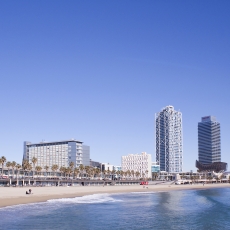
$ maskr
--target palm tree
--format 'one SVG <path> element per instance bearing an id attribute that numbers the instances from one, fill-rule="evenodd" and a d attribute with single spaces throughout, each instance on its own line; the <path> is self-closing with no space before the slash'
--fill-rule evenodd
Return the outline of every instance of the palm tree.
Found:
<path id="1" fill-rule="evenodd" d="M 90 167 L 89 166 L 85 166 L 85 170 L 87 177 L 88 177 L 90 169 Z"/>
<path id="2" fill-rule="evenodd" d="M 140 172 L 136 171 L 135 174 L 137 179 L 140 175 Z"/>
<path id="3" fill-rule="evenodd" d="M 35 170 L 35 166 L 37 162 L 37 158 L 33 157 L 32 160 L 34 170 Z M 33 173 L 33 178 L 34 176 L 34 171 Z"/>
<path id="4" fill-rule="evenodd" d="M 127 179 L 127 171 L 125 171 L 124 174 L 126 181 Z"/>
<path id="5" fill-rule="evenodd" d="M 28 176 L 30 176 L 31 171 L 32 173 L 33 168 L 31 163 L 29 163 L 28 166 Z"/>
<path id="6" fill-rule="evenodd" d="M 72 169 L 70 166 L 69 169 L 70 167 L 70 172 L 69 177 L 70 175 L 73 179 L 73 174 L 74 170 L 72 166 Z"/>
<path id="7" fill-rule="evenodd" d="M 130 170 L 129 170 L 127 170 L 127 174 L 130 180 L 131 172 Z"/>
<path id="8" fill-rule="evenodd" d="M 109 170 L 104 170 L 104 175 L 105 179 L 108 178 L 109 174 L 110 174 L 110 170 L 108 169 Z"/>
<path id="9" fill-rule="evenodd" d="M 51 169 L 54 173 L 55 172 L 58 170 L 58 164 L 57 166 L 56 164 L 52 166 Z M 57 176 L 57 175 L 56 174 L 56 176 Z"/>
<path id="10" fill-rule="evenodd" d="M 95 172 L 97 178 L 101 173 L 101 170 L 98 168 L 96 168 Z"/>
<path id="11" fill-rule="evenodd" d="M 91 169 L 92 177 L 95 178 L 96 174 L 96 168 L 91 167 Z"/>
<path id="12" fill-rule="evenodd" d="M 124 171 L 122 170 L 120 171 L 121 179 L 123 179 Z"/>
<path id="13" fill-rule="evenodd" d="M 16 166 L 15 166 L 17 170 L 17 186 L 18 184 L 18 176 L 20 171 L 18 170 L 22 167 L 21 166 L 20 164 L 16 164 Z"/>
<path id="14" fill-rule="evenodd" d="M 94 168 L 92 166 L 88 166 L 88 173 L 90 178 L 94 176 L 94 172 L 95 172 Z"/>
<path id="15" fill-rule="evenodd" d="M 78 176 L 80 171 L 79 168 L 75 168 L 74 171 L 74 175 L 75 177 Z"/>
<path id="16" fill-rule="evenodd" d="M 109 168 L 108 167 L 107 173 L 109 178 L 110 178 L 111 172 Z"/>
<path id="17" fill-rule="evenodd" d="M 100 178 L 102 177 L 102 172 L 101 168 L 100 169 L 99 167 L 97 171 Z"/>
<path id="18" fill-rule="evenodd" d="M 25 172 L 28 172 L 28 177 L 29 175 L 29 173 L 32 169 L 32 165 L 27 161 L 29 160 L 24 160 L 22 166 L 24 173 L 24 178 L 25 176 Z"/>
<path id="19" fill-rule="evenodd" d="M 145 178 L 145 174 L 142 170 L 141 175 L 141 179 L 144 180 Z"/>
<path id="20" fill-rule="evenodd" d="M 87 171 L 87 173 L 90 180 L 93 175 L 93 171 L 92 168 L 89 167 Z"/>
<path id="21" fill-rule="evenodd" d="M 65 174 L 64 175 L 65 178 L 65 176 L 66 168 L 62 166 L 63 167 L 59 167 L 61 168 L 59 169 L 61 173 Z"/>
<path id="22" fill-rule="evenodd" d="M 158 175 L 158 173 L 154 172 L 153 175 L 153 180 L 156 180 Z"/>
<path id="23" fill-rule="evenodd" d="M 117 171 L 113 169 L 111 172 L 111 173 L 113 176 L 116 172 Z"/>
<path id="24" fill-rule="evenodd" d="M 148 170 L 145 171 L 146 175 L 146 179 L 147 181 L 148 174 Z"/>
<path id="25" fill-rule="evenodd" d="M 69 167 L 67 167 L 66 170 L 66 174 L 69 175 L 69 178 L 71 173 L 72 173 L 72 169 Z"/>
<path id="26" fill-rule="evenodd" d="M 69 165 L 69 166 L 72 170 L 74 166 L 74 162 L 70 162 Z"/>
<path id="27" fill-rule="evenodd" d="M 116 175 L 117 173 L 117 178 L 119 178 L 120 174 L 120 170 L 117 170 Z"/>
<path id="28" fill-rule="evenodd" d="M 11 165 L 13 172 L 13 179 L 14 177 L 14 170 L 17 164 L 14 160 L 13 162 L 12 160 Z"/>
<path id="29" fill-rule="evenodd" d="M 6 166 L 8 170 L 8 178 L 9 176 L 9 170 L 11 166 L 11 162 L 9 160 L 7 163 L 6 161 Z"/>
<path id="30" fill-rule="evenodd" d="M 3 155 L 0 159 L 0 163 L 2 166 L 2 177 L 3 175 L 3 167 L 6 161 L 6 157 L 4 156 Z"/>
<path id="31" fill-rule="evenodd" d="M 47 179 L 47 175 L 49 168 L 49 166 L 45 166 L 44 168 L 46 171 L 46 177 Z"/>
<path id="32" fill-rule="evenodd" d="M 134 179 L 135 172 L 133 171 L 135 170 L 131 170 L 131 174 L 133 179 Z"/>
<path id="33" fill-rule="evenodd" d="M 95 178 L 96 176 L 96 168 L 92 167 L 91 168 L 92 177 Z"/>
<path id="34" fill-rule="evenodd" d="M 84 170 L 84 166 L 81 164 L 79 167 L 81 176 L 82 178 L 82 174 Z"/>
<path id="35" fill-rule="evenodd" d="M 22 167 L 22 168 L 24 172 L 24 176 L 25 178 L 25 173 L 28 169 L 29 168 L 29 164 L 28 160 L 23 160 Z"/>
<path id="36" fill-rule="evenodd" d="M 40 166 L 36 166 L 35 169 L 38 173 L 37 172 L 37 177 L 38 179 L 38 174 L 42 171 L 42 167 Z"/>

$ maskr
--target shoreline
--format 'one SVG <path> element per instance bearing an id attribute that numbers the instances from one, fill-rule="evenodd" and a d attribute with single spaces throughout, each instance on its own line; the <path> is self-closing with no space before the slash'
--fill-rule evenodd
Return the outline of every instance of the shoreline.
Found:
<path id="1" fill-rule="evenodd" d="M 228 182 L 223 184 L 206 184 L 203 186 L 202 184 L 184 185 L 147 185 L 148 188 L 144 188 L 140 185 L 120 186 L 93 186 L 59 187 L 15 187 L 4 187 L 0 188 L 0 208 L 16 205 L 25 204 L 45 202 L 48 200 L 55 199 L 69 198 L 80 197 L 88 195 L 99 194 L 115 194 L 120 193 L 143 192 L 166 192 L 182 190 L 198 190 L 202 189 L 223 188 L 230 188 L 230 184 Z M 32 195 L 26 195 L 25 193 L 27 189 L 32 189 Z"/>

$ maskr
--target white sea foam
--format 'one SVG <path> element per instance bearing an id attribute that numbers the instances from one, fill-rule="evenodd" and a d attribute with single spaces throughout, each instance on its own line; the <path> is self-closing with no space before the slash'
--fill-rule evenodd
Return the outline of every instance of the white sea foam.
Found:
<path id="1" fill-rule="evenodd" d="M 39 205 L 47 203 L 45 202 L 38 202 L 40 203 L 35 203 L 21 204 L 13 205 L 0 208 L 0 212 L 2 210 L 12 210 L 17 208 L 18 210 L 22 209 L 22 210 L 27 208 L 30 207 L 37 207 Z"/>
<path id="2" fill-rule="evenodd" d="M 84 203 L 88 204 L 99 203 L 107 203 L 118 202 L 122 202 L 122 200 L 116 199 L 110 196 L 108 195 L 110 194 L 95 194 L 93 195 L 88 195 L 80 197 L 70 198 L 54 199 L 48 200 L 48 202 L 55 203 Z"/>

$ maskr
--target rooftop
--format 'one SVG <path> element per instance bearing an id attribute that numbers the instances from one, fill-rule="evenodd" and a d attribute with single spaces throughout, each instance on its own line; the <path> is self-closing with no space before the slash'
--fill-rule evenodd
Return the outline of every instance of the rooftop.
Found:
<path id="1" fill-rule="evenodd" d="M 38 142 L 40 143 L 35 143 L 27 142 L 26 140 L 26 145 L 35 145 L 50 144 L 56 143 L 71 142 L 76 142 L 81 144 L 84 142 L 73 139 L 70 139 L 70 140 L 55 141 L 50 142 L 46 141 Z"/>

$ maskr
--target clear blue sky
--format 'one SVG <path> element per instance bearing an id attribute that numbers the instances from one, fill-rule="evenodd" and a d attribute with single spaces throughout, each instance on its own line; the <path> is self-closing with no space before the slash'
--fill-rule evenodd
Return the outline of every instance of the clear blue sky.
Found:
<path id="1" fill-rule="evenodd" d="M 152 1 L 127 1 L 123 0 L 113 1 L 59 1 L 55 0 L 43 1 L 0 1 L 0 103 L 1 107 L 0 120 L 0 156 L 5 155 L 8 160 L 21 162 L 23 151 L 23 141 L 40 142 L 41 140 L 52 141 L 74 138 L 82 141 L 91 147 L 91 159 L 118 165 L 123 155 L 145 151 L 155 158 L 154 125 L 155 113 L 168 105 L 172 105 L 183 113 L 184 170 L 196 169 L 194 165 L 198 155 L 197 132 L 197 124 L 202 116 L 214 115 L 221 124 L 222 146 L 222 160 L 230 163 L 229 131 L 230 127 L 229 117 L 230 85 L 230 1 Z"/>

